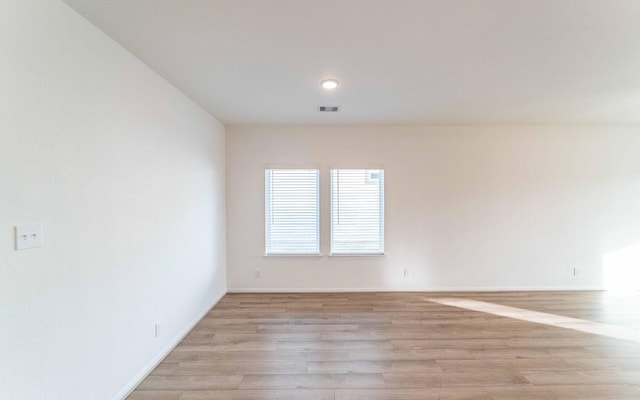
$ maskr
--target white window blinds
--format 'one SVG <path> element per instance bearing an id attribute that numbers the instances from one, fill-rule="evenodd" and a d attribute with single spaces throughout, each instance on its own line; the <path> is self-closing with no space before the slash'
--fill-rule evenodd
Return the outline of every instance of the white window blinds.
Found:
<path id="1" fill-rule="evenodd" d="M 287 254 L 319 254 L 319 171 L 315 169 L 266 169 L 265 174 L 265 205 L 266 255 Z"/>
<path id="2" fill-rule="evenodd" d="M 331 171 L 331 254 L 384 254 L 384 170 L 378 169 L 337 169 Z"/>

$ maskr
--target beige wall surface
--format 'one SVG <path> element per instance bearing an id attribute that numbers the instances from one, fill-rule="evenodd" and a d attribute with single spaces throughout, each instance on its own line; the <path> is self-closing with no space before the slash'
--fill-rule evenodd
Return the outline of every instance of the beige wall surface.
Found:
<path id="1" fill-rule="evenodd" d="M 640 245 L 640 128 L 620 126 L 388 127 L 231 126 L 227 128 L 227 158 L 228 290 L 432 290 L 601 288 L 603 284 L 608 254 Z M 321 257 L 264 257 L 264 173 L 265 167 L 317 167 L 321 169 Z M 329 257 L 329 168 L 361 168 L 380 167 L 385 168 L 385 201 L 386 255 L 382 257 Z M 404 268 L 409 269 L 409 277 L 404 277 Z"/>
<path id="2" fill-rule="evenodd" d="M 225 239 L 225 155 L 224 126 L 62 2 L 43 0 L 0 1 L 0 242 L 0 400 L 61 399 L 120 399 L 137 380 L 226 290 Z M 24 224 L 42 224 L 44 244 L 40 248 L 18 251 L 14 250 L 14 226 Z M 155 338 L 155 322 L 161 322 L 160 336 Z"/>

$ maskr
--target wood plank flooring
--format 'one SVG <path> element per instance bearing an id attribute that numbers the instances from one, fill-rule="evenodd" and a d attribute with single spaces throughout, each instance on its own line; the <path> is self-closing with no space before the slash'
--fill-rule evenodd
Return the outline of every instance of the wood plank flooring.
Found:
<path id="1" fill-rule="evenodd" d="M 127 399 L 132 400 L 264 400 L 304 399 L 321 400 L 388 400 L 475 399 L 480 400 L 531 399 L 640 399 L 640 344 L 633 342 L 439 304 L 428 300 L 433 297 L 468 299 L 636 329 L 640 329 L 640 294 L 616 295 L 604 292 L 515 292 L 467 293 L 341 293 L 311 294 L 227 294 Z"/>

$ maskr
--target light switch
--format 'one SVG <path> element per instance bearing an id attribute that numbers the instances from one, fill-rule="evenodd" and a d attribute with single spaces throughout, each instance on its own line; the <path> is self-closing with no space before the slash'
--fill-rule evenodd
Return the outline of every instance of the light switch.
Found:
<path id="1" fill-rule="evenodd" d="M 42 228 L 40 224 L 36 224 L 32 225 L 24 225 L 16 226 L 15 230 L 16 236 L 16 250 L 28 249 L 30 248 L 41 247 L 42 243 Z"/>

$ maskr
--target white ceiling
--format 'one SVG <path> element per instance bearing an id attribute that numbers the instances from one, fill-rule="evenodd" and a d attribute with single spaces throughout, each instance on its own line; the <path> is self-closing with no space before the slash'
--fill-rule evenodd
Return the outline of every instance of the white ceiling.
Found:
<path id="1" fill-rule="evenodd" d="M 65 1 L 226 124 L 640 124 L 640 1 L 632 0 L 69 0 Z M 320 88 L 321 79 L 335 77 L 342 85 L 330 94 Z M 338 114 L 319 114 L 317 105 L 342 105 Z"/>

